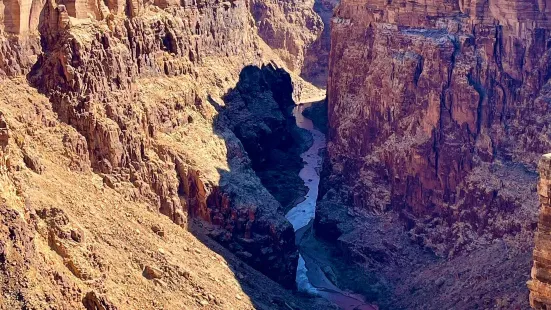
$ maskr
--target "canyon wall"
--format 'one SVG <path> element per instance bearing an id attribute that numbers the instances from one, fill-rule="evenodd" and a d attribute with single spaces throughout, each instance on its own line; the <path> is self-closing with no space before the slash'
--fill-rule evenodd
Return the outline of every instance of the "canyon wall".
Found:
<path id="1" fill-rule="evenodd" d="M 23 255 L 22 266 L 1 269 L 5 274 L 21 273 L 21 278 L 1 284 L 4 292 L 21 290 L 23 297 L 13 296 L 13 304 L 39 305 L 45 297 L 25 288 L 36 268 L 44 278 L 32 280 L 50 282 L 50 276 L 65 287 L 63 292 L 49 287 L 53 304 L 65 305 L 72 309 L 96 303 L 112 308 L 103 297 L 106 292 L 118 303 L 126 299 L 111 285 L 93 287 L 102 295 L 86 294 L 89 298 L 81 302 L 82 294 L 91 287 L 83 282 L 102 277 L 117 283 L 124 274 L 134 274 L 131 269 L 140 268 L 147 280 L 160 279 L 158 270 L 142 265 L 114 266 L 118 273 L 109 275 L 102 258 L 109 257 L 108 245 L 118 243 L 123 255 L 151 256 L 147 260 L 176 255 L 184 248 L 192 252 L 187 244 L 159 246 L 154 242 L 138 246 L 129 241 L 121 231 L 115 232 L 128 216 L 131 225 L 146 226 L 144 240 L 166 234 L 166 220 L 151 220 L 151 214 L 161 214 L 182 230 L 186 243 L 191 238 L 185 234 L 186 229 L 211 236 L 242 260 L 288 288 L 294 287 L 297 258 L 293 229 L 283 215 L 282 206 L 262 184 L 254 170 L 272 144 L 260 134 L 272 132 L 288 138 L 285 115 L 308 84 L 281 68 L 287 65 L 260 37 L 248 3 L 244 1 L 209 2 L 193 1 L 47 1 L 3 1 L 0 5 L 0 81 L 2 85 L 0 135 L 2 181 L 0 206 L 5 218 L 0 226 L 3 231 L 18 230 L 11 238 L 0 240 L 0 255 L 2 266 Z M 187 274 L 168 267 L 162 270 L 181 280 L 143 285 L 140 273 L 135 286 L 153 290 L 159 286 L 163 292 L 190 290 L 174 283 L 184 283 Z M 286 21 L 295 33 L 319 22 L 314 12 L 308 16 L 300 14 Z M 231 111 L 242 100 L 246 100 L 252 113 L 236 116 Z M 155 296 L 150 291 L 143 301 L 132 301 L 132 308 L 143 308 Z M 257 137 L 248 137 L 243 124 L 255 124 Z M 138 240 L 145 229 L 133 227 L 128 233 Z M 48 269 L 37 262 L 44 257 L 58 265 Z M 81 224 L 89 238 L 83 244 L 78 228 Z M 208 295 L 203 296 L 217 308 L 226 308 Z M 162 296 L 165 307 L 175 308 L 166 294 Z M 139 291 L 129 291 L 122 295 L 138 297 Z M 205 306 L 204 300 L 190 300 L 191 304 Z M 102 230 L 111 232 L 109 237 L 99 239 Z M 250 81 L 250 71 L 262 73 Z M 240 308 L 250 301 L 239 297 Z M 207 255 L 197 248 L 196 257 Z M 38 247 L 28 240 L 37 239 Z M 307 302 L 295 308 L 309 307 Z"/>
<path id="2" fill-rule="evenodd" d="M 550 145 L 548 124 L 549 52 L 546 47 L 551 25 L 548 20 L 550 9 L 536 1 L 438 2 L 427 5 L 415 2 L 380 2 L 344 1 L 338 8 L 333 24 L 329 87 L 329 140 L 330 182 L 348 187 L 345 200 L 356 207 L 376 212 L 392 210 L 399 212 L 414 236 L 443 255 L 450 255 L 469 248 L 480 239 L 491 240 L 505 235 L 532 231 L 534 220 L 533 194 L 517 191 L 517 181 L 533 180 L 537 159 Z"/>
<path id="3" fill-rule="evenodd" d="M 258 33 L 267 44 L 283 59 L 290 70 L 300 74 L 304 63 L 305 54 L 310 46 L 321 34 L 324 28 L 323 22 L 318 14 L 315 13 L 313 9 L 315 1 L 311 0 L 306 1 L 258 0 L 254 0 L 250 2 L 250 9 L 258 29 Z"/>
<path id="4" fill-rule="evenodd" d="M 521 0 L 507 1 L 373 1 L 343 0 L 332 18 L 331 51 L 329 62 L 328 98 L 329 119 L 328 146 L 316 224 L 317 234 L 339 242 L 356 263 L 381 265 L 397 264 L 402 271 L 381 272 L 398 291 L 403 289 L 408 301 L 397 299 L 394 305 L 414 308 L 425 303 L 424 309 L 435 309 L 455 304 L 469 308 L 487 297 L 490 304 L 500 305 L 506 290 L 512 296 L 507 307 L 527 307 L 527 291 L 521 283 L 527 280 L 531 248 L 537 220 L 536 165 L 540 155 L 551 148 L 549 94 L 551 7 L 544 1 Z M 495 262 L 489 263 L 490 251 L 507 252 L 509 267 L 525 275 L 509 272 L 509 278 L 521 279 L 518 283 L 480 280 L 477 285 L 457 286 L 453 296 L 443 293 L 437 304 L 431 301 L 428 290 L 449 291 L 447 286 L 433 286 L 428 279 L 435 276 L 433 257 L 413 262 L 410 257 L 424 257 L 422 253 L 412 254 L 416 245 L 437 254 L 441 270 L 469 270 L 449 282 L 464 283 L 474 276 L 471 266 L 485 266 L 485 272 L 497 272 Z M 405 288 L 403 277 L 414 278 L 418 286 Z M 497 247 L 503 241 L 506 248 Z"/>
<path id="5" fill-rule="evenodd" d="M 158 205 L 143 198 L 138 186 L 111 176 L 94 172 L 90 164 L 90 155 L 86 138 L 73 127 L 61 121 L 53 110 L 49 99 L 27 84 L 25 77 L 0 80 L 0 295 L 0 308 L 7 309 L 244 309 L 333 309 L 320 299 L 303 299 L 249 266 L 222 246 L 201 235 L 194 235 L 173 222 L 171 218 L 159 213 Z M 226 153 L 207 153 L 200 139 L 226 147 L 223 139 L 208 134 L 213 130 L 195 116 L 193 129 L 186 132 L 196 137 L 181 145 L 203 153 L 203 167 Z M 242 191 L 254 189 L 259 184 L 246 166 L 239 171 L 248 182 Z M 170 178 L 174 167 L 167 162 L 156 174 L 159 181 Z M 196 179 L 190 179 L 190 187 L 203 188 L 198 182 L 209 179 L 201 175 Z M 269 204 L 271 197 L 262 195 L 266 191 L 259 187 L 255 194 Z M 218 205 L 232 208 L 239 194 Z M 258 237 L 253 228 L 249 247 L 254 247 Z M 150 152 L 150 160 L 162 165 L 163 161 L 153 157 L 154 153 Z M 246 161 L 245 156 L 233 157 L 235 161 Z M 242 149 L 237 147 L 233 150 L 244 154 Z M 215 202 L 209 202 L 208 207 L 216 207 Z M 262 211 L 255 214 L 262 216 Z"/>
<path id="6" fill-rule="evenodd" d="M 245 180 L 242 175 L 254 175 L 237 139 L 227 128 L 217 128 L 220 138 L 213 141 L 212 134 L 204 134 L 203 141 L 189 141 L 197 136 L 185 137 L 197 126 L 210 127 L 216 116 L 206 94 L 220 98 L 222 89 L 209 91 L 208 85 L 214 85 L 225 73 L 227 79 L 245 65 L 244 59 L 263 63 L 257 52 L 254 29 L 249 27 L 249 16 L 244 3 L 222 4 L 192 4 L 162 10 L 154 6 L 146 8 L 137 3 L 138 13 L 126 8 L 127 15 L 137 15 L 130 19 L 107 18 L 102 24 L 92 19 L 85 20 L 73 19 L 71 9 L 49 2 L 43 12 L 43 22 L 40 26 L 43 52 L 30 75 L 31 82 L 50 98 L 54 110 L 62 121 L 72 126 L 86 139 L 91 166 L 98 173 L 103 173 L 106 183 L 115 188 L 125 183 L 133 185 L 132 195 L 139 199 L 146 199 L 178 225 L 186 225 L 188 212 L 225 229 L 217 236 L 236 249 L 247 248 L 245 260 L 288 286 L 294 285 L 294 266 L 296 258 L 292 229 L 278 211 L 279 205 L 260 184 L 254 195 L 239 190 Z M 221 72 L 199 72 L 202 65 L 219 68 Z M 241 157 L 242 161 L 234 166 L 225 157 Z M 155 86 L 158 78 L 165 79 L 168 86 Z M 216 57 L 224 57 L 228 64 L 214 63 Z M 218 189 L 221 181 L 226 181 L 226 188 Z M 188 148 L 195 143 L 200 144 L 192 150 Z M 228 170 L 226 174 L 223 179 L 221 170 Z M 262 264 L 269 258 L 272 264 Z M 166 90 L 179 89 L 178 93 Z M 234 171 L 245 170 L 241 174 Z"/>
<path id="7" fill-rule="evenodd" d="M 331 41 L 331 20 L 333 16 L 333 11 L 340 1 L 336 0 L 319 0 L 315 2 L 313 9 L 320 17 L 324 25 L 322 33 L 319 36 L 313 43 L 308 46 L 305 53 L 304 65 L 301 71 L 301 76 L 308 81 L 321 88 L 326 88 L 329 68 L 329 56 Z"/>

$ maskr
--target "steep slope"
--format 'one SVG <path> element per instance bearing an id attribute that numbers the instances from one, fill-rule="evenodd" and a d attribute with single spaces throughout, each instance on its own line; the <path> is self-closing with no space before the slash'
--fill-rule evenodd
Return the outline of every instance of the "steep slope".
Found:
<path id="1" fill-rule="evenodd" d="M 288 288 L 294 287 L 297 258 L 292 227 L 283 216 L 281 204 L 262 186 L 247 152 L 231 121 L 223 121 L 222 113 L 230 103 L 226 96 L 242 77 L 246 67 L 254 67 L 275 77 L 264 83 L 283 83 L 288 104 L 310 86 L 276 67 L 285 65 L 259 37 L 246 3 L 241 1 L 219 2 L 128 1 L 57 2 L 47 1 L 3 1 L 0 10 L 0 54 L 2 173 L 2 237 L 0 244 L 3 279 L 2 290 L 11 297 L 2 307 L 45 308 L 48 303 L 67 309 L 103 307 L 108 309 L 189 308 L 307 308 L 326 304 L 317 300 L 301 301 L 244 265 L 226 250 Z M 253 94 L 249 100 L 277 101 L 281 93 Z M 198 236 L 207 234 L 226 247 L 222 248 L 205 239 L 210 251 L 186 230 Z M 270 130 L 279 126 L 252 113 L 252 121 Z M 36 283 L 58 283 L 51 286 L 37 286 Z M 212 249 L 224 256 L 227 264 Z M 277 106 L 284 114 L 287 107 Z"/>
<path id="2" fill-rule="evenodd" d="M 58 24 L 64 13 L 50 3 L 43 12 L 45 23 L 41 25 L 44 50 L 31 75 L 32 83 L 49 96 L 54 110 L 62 121 L 72 126 L 86 138 L 90 154 L 91 165 L 95 171 L 106 175 L 109 184 L 116 188 L 118 183 L 133 185 L 133 195 L 156 205 L 161 213 L 168 216 L 178 225 L 185 225 L 187 218 L 186 211 L 209 222 L 222 218 L 218 224 L 228 228 L 222 236 L 237 247 L 247 246 L 253 234 L 264 242 L 260 247 L 269 247 L 272 264 L 261 264 L 267 257 L 250 257 L 249 262 L 290 287 L 294 282 L 294 262 L 296 258 L 292 230 L 278 210 L 279 205 L 254 177 L 241 178 L 245 175 L 254 175 L 245 156 L 239 161 L 227 162 L 227 157 L 239 157 L 241 145 L 230 130 L 217 128 L 220 132 L 211 132 L 215 111 L 205 97 L 217 97 L 215 82 L 210 81 L 226 74 L 228 78 L 246 64 L 240 59 L 255 59 L 254 34 L 252 29 L 245 28 L 248 17 L 244 7 L 238 6 L 220 10 L 220 6 L 197 8 L 176 8 L 165 11 L 151 7 L 149 11 L 131 19 L 108 19 L 106 23 L 97 23 L 91 20 L 66 25 Z M 221 72 L 200 72 L 203 62 L 207 63 L 219 53 L 227 57 L 228 64 L 211 63 L 211 68 L 222 68 Z M 248 186 L 259 189 L 249 193 L 239 190 Z M 220 181 L 226 181 L 226 188 L 219 190 Z M 221 171 L 228 171 L 226 180 L 222 180 Z M 159 88 L 157 77 L 166 84 Z M 213 85 L 210 93 L 207 85 Z"/>
<path id="3" fill-rule="evenodd" d="M 200 240 L 159 213 L 152 203 L 139 202 L 117 189 L 110 188 L 99 174 L 91 173 L 85 139 L 73 128 L 59 121 L 48 100 L 26 85 L 26 80 L 2 80 L 0 95 L 0 107 L 3 112 L 0 132 L 1 148 L 0 183 L 1 187 L 0 226 L 2 233 L 0 241 L 0 288 L 2 296 L 0 308 L 5 309 L 201 309 L 288 309 L 285 303 L 297 309 L 306 309 L 329 306 L 298 299 L 272 281 L 246 265 L 223 248 L 205 239 Z M 94 303 L 102 304 L 105 308 L 90 307 Z"/>
<path id="4" fill-rule="evenodd" d="M 344 1 L 338 7 L 333 22 L 328 88 L 329 118 L 328 162 L 323 185 L 324 198 L 320 205 L 316 227 L 321 234 L 339 240 L 352 255 L 368 265 L 376 259 L 404 265 L 382 277 L 396 278 L 389 284 L 412 299 L 396 301 L 400 306 L 415 308 L 426 302 L 425 310 L 456 305 L 469 309 L 487 298 L 489 303 L 507 308 L 499 300 L 510 296 L 513 304 L 526 306 L 527 292 L 522 283 L 529 273 L 529 251 L 536 222 L 535 167 L 540 154 L 550 147 L 548 91 L 550 55 L 547 44 L 551 27 L 549 20 L 550 8 L 543 2 L 526 0 L 504 1 L 436 1 L 428 3 L 420 1 Z M 499 273 L 497 266 L 507 264 L 514 282 L 479 281 L 480 286 L 467 285 L 469 278 L 479 272 L 465 266 L 484 265 L 485 271 Z M 448 287 L 435 285 L 439 276 L 449 277 L 430 268 L 441 263 L 441 272 L 450 272 L 448 268 L 461 269 L 466 276 L 448 280 L 456 290 L 450 296 Z M 411 242 L 427 248 L 446 260 L 424 256 Z M 488 259 L 490 252 L 507 254 L 508 262 L 498 262 Z M 408 267 L 419 263 L 427 269 L 419 275 L 407 274 L 420 268 Z M 404 284 L 402 276 L 416 278 L 417 284 Z M 444 297 L 431 301 L 429 295 L 439 290 Z M 496 240 L 503 240 L 505 250 L 495 249 Z M 479 296 L 471 301 L 462 297 Z M 359 237 L 374 234 L 369 239 Z"/>
<path id="5" fill-rule="evenodd" d="M 304 65 L 301 71 L 301 77 L 320 88 L 326 88 L 329 71 L 329 55 L 331 43 L 331 20 L 333 16 L 333 11 L 340 1 L 336 0 L 316 0 L 313 9 L 320 17 L 324 25 L 323 30 L 317 39 L 313 43 L 309 45 L 305 53 Z"/>
<path id="6" fill-rule="evenodd" d="M 315 1 L 313 0 L 304 1 L 262 0 L 254 0 L 250 2 L 250 9 L 257 25 L 259 34 L 262 38 L 285 62 L 289 69 L 299 74 L 304 66 L 305 54 L 309 47 L 321 34 L 324 28 L 323 22 L 313 9 Z"/>

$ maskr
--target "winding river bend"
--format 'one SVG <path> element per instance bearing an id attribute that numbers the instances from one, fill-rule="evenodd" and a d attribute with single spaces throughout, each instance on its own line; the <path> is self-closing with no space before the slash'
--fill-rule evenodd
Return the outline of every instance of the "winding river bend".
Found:
<path id="1" fill-rule="evenodd" d="M 303 201 L 299 203 L 286 214 L 286 217 L 293 226 L 297 236 L 297 244 L 299 244 L 304 231 L 311 227 L 315 214 L 316 204 L 320 179 L 320 172 L 322 164 L 321 150 L 326 147 L 326 139 L 324 134 L 315 128 L 312 121 L 303 115 L 303 110 L 318 100 L 311 100 L 295 107 L 293 111 L 297 126 L 309 131 L 313 139 L 312 145 L 308 150 L 301 154 L 305 166 L 300 171 L 299 175 L 304 182 L 308 189 Z M 296 279 L 298 290 L 310 294 L 320 296 L 334 303 L 345 310 L 376 310 L 377 307 L 367 304 L 362 296 L 346 292 L 340 289 L 332 283 L 318 265 L 316 261 L 315 257 L 308 257 L 301 251 L 299 246 L 300 253 Z"/>

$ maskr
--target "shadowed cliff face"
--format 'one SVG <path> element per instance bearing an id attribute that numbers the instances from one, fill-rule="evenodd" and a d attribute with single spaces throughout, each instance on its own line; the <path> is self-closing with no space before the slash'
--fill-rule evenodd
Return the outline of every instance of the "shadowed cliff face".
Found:
<path id="1" fill-rule="evenodd" d="M 292 116 L 292 110 L 295 104 L 291 96 L 293 87 L 290 75 L 283 70 L 268 66 L 260 68 L 250 66 L 243 69 L 240 75 L 240 79 L 236 86 L 224 96 L 225 108 L 219 111 L 227 118 L 228 125 L 240 140 L 252 161 L 252 166 L 264 185 L 270 192 L 282 205 L 285 210 L 292 206 L 293 202 L 305 191 L 305 187 L 298 174 L 303 164 L 299 153 L 308 147 L 309 138 L 305 132 L 297 127 Z"/>
<path id="2" fill-rule="evenodd" d="M 424 6 L 412 2 L 404 10 L 400 1 L 389 5 L 377 2 L 345 1 L 339 8 L 333 22 L 332 48 L 329 87 L 329 156 L 332 167 L 330 179 L 351 186 L 348 201 L 356 207 L 373 211 L 397 210 L 406 219 L 415 234 L 441 254 L 452 254 L 467 248 L 480 237 L 490 240 L 507 234 L 530 230 L 534 219 L 533 194 L 517 192 L 515 180 L 500 172 L 499 166 L 513 164 L 521 175 L 531 180 L 538 155 L 550 146 L 546 127 L 548 107 L 546 100 L 549 65 L 549 54 L 546 44 L 551 26 L 547 20 L 549 9 L 529 1 L 470 3 L 451 2 Z M 421 222 L 424 217 L 440 217 L 444 222 L 431 225 L 440 228 L 437 233 Z M 459 236 L 458 232 L 467 233 L 455 244 L 446 245 L 446 239 Z M 465 223 L 467 227 L 455 227 L 458 222 Z M 488 224 L 489 216 L 495 220 Z"/>
<path id="3" fill-rule="evenodd" d="M 397 217 L 410 239 L 444 257 L 461 257 L 467 253 L 480 253 L 497 239 L 505 239 L 509 250 L 527 258 L 536 221 L 535 168 L 539 155 L 550 147 L 549 132 L 549 56 L 548 43 L 551 27 L 548 19 L 551 11 L 542 1 L 438 1 L 429 3 L 397 1 L 343 1 L 338 7 L 332 23 L 330 70 L 328 83 L 329 123 L 328 161 L 322 184 L 323 199 L 317 221 L 320 233 L 327 229 L 334 231 L 356 256 L 370 259 L 369 252 L 390 255 L 384 260 L 396 261 L 401 256 L 394 246 L 412 247 L 405 241 L 395 241 L 393 246 L 365 241 L 364 245 L 348 233 L 362 227 L 361 214 L 384 223 L 379 234 L 390 233 L 388 217 Z M 352 217 L 348 221 L 334 215 L 336 208 Z M 526 290 L 522 286 L 517 289 L 524 295 L 517 300 L 525 305 Z M 497 301 L 490 288 L 486 296 Z M 519 268 L 528 275 L 527 266 L 523 263 Z"/>
<path id="4" fill-rule="evenodd" d="M 204 210 L 199 212 L 200 216 L 213 225 L 208 234 L 216 240 L 225 245 L 245 261 L 289 287 L 294 287 L 296 267 L 298 256 L 294 242 L 294 233 L 286 221 L 281 223 L 275 222 L 283 212 L 283 208 L 279 201 L 286 201 L 287 196 L 275 190 L 284 185 L 285 181 L 279 178 L 285 178 L 292 183 L 298 183 L 290 177 L 298 178 L 292 167 L 301 165 L 297 158 L 289 162 L 289 167 L 283 169 L 275 164 L 282 162 L 279 156 L 286 151 L 293 153 L 292 148 L 296 147 L 288 112 L 293 106 L 291 76 L 284 70 L 269 65 L 261 67 L 247 66 L 241 71 L 236 86 L 225 95 L 222 103 L 210 98 L 210 102 L 219 113 L 212 122 L 216 134 L 225 140 L 228 148 L 227 157 L 229 170 L 220 169 L 220 187 L 208 197 Z M 287 194 L 294 199 L 298 186 Z M 238 242 L 232 237 L 232 233 L 238 237 Z"/>

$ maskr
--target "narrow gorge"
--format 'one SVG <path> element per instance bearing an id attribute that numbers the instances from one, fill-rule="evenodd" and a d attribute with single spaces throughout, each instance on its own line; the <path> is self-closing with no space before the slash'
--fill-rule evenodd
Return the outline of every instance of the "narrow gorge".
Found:
<path id="1" fill-rule="evenodd" d="M 551 256 L 549 210 L 551 133 L 551 2 L 544 0 L 393 0 L 229 0 L 0 0 L 0 309 L 280 309 L 284 310 L 465 309 L 551 309 Z"/>

